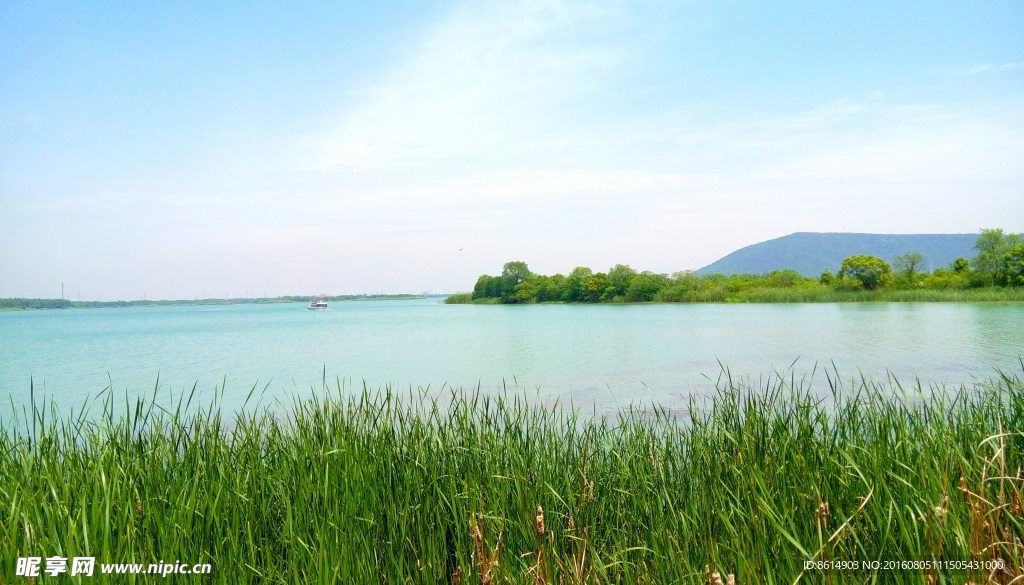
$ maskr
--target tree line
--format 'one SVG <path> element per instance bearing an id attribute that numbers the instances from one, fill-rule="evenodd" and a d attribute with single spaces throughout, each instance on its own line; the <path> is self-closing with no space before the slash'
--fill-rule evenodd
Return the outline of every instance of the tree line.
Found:
<path id="1" fill-rule="evenodd" d="M 724 301 L 737 294 L 757 289 L 766 289 L 849 292 L 900 289 L 949 290 L 992 287 L 1024 287 L 1024 234 L 1004 233 L 1003 229 L 982 229 L 974 248 L 978 254 L 972 259 L 958 258 L 948 266 L 925 271 L 926 259 L 920 252 L 909 252 L 893 259 L 892 263 L 872 255 L 856 255 L 846 258 L 834 273 L 828 269 L 817 278 L 806 277 L 793 270 L 779 270 L 766 274 L 715 274 L 699 275 L 689 271 L 664 274 L 635 270 L 627 265 L 617 264 L 605 272 L 596 272 L 586 267 L 576 267 L 568 274 L 542 275 L 531 272 L 524 261 L 506 262 L 500 275 L 483 275 L 479 277 L 472 292 L 450 296 L 446 303 L 534 303 L 557 302 L 582 303 Z"/>

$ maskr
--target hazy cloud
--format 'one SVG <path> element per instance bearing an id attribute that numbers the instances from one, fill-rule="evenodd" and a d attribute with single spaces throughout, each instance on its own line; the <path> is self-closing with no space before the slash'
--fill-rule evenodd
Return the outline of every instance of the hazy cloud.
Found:
<path id="1" fill-rule="evenodd" d="M 1011 63 L 995 64 L 988 64 L 978 65 L 968 69 L 964 70 L 964 73 L 971 76 L 990 73 L 996 73 L 1014 70 L 1017 69 L 1024 68 L 1024 63 L 1010 62 Z"/>
<path id="2" fill-rule="evenodd" d="M 559 109 L 569 107 L 573 98 L 596 89 L 603 77 L 622 60 L 622 48 L 597 41 L 596 33 L 614 24 L 615 10 L 587 3 L 537 2 L 472 4 L 460 9 L 409 48 L 409 58 L 356 92 L 360 98 L 354 110 L 345 113 L 339 127 L 315 141 L 311 169 L 322 171 L 346 169 L 355 171 L 414 167 L 422 163 L 476 157 L 483 153 L 496 158 L 559 144 Z"/>

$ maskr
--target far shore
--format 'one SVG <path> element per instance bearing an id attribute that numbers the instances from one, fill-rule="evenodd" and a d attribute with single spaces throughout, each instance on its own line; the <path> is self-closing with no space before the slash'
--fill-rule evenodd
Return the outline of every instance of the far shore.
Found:
<path id="1" fill-rule="evenodd" d="M 757 288 L 735 292 L 730 292 L 722 289 L 691 291 L 684 295 L 669 299 L 656 298 L 650 301 L 634 302 L 617 300 L 605 302 L 591 303 L 584 301 L 566 304 L 606 304 L 610 305 L 629 304 L 696 303 L 755 303 L 760 304 L 787 303 L 926 302 L 1024 302 L 1024 287 L 991 287 L 964 289 L 932 290 L 895 289 L 850 291 L 843 291 L 824 286 L 814 286 L 784 289 L 778 288 Z M 504 303 L 498 298 L 489 297 L 474 299 L 472 293 L 461 293 L 448 296 L 444 301 L 448 304 L 515 304 Z M 548 301 L 540 304 L 567 303 L 564 301 Z"/>
<path id="2" fill-rule="evenodd" d="M 396 300 L 410 300 L 423 299 L 433 295 L 395 294 L 375 294 L 371 295 L 300 296 L 241 298 L 217 298 L 166 300 L 73 301 L 65 299 L 46 299 L 8 298 L 0 299 L 0 311 L 89 308 L 114 308 L 168 306 L 259 304 L 298 303 L 307 303 L 311 298 L 330 302 Z M 436 295 L 442 297 L 446 295 Z"/>

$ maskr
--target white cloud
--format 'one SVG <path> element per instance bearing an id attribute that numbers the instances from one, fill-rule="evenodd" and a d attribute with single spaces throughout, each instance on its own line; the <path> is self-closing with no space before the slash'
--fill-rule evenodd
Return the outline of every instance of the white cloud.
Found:
<path id="1" fill-rule="evenodd" d="M 680 162 L 677 168 L 694 172 L 699 168 L 722 175 L 746 178 L 752 185 L 769 180 L 868 180 L 878 183 L 922 184 L 965 179 L 988 181 L 999 179 L 1020 180 L 1023 174 L 1014 162 L 1024 155 L 1024 109 L 991 109 L 935 103 L 894 103 L 875 92 L 860 100 L 841 99 L 804 112 L 779 116 L 766 115 L 690 128 L 673 136 Z"/>
<path id="2" fill-rule="evenodd" d="M 620 47 L 593 41 L 593 36 L 613 24 L 615 13 L 610 9 L 578 2 L 538 2 L 470 4 L 439 24 L 414 47 L 412 56 L 357 93 L 362 99 L 352 111 L 345 113 L 339 126 L 315 142 L 310 168 L 321 171 L 408 168 L 427 163 L 482 155 L 498 157 L 557 145 L 560 108 L 568 107 L 573 97 L 594 90 L 606 73 L 623 59 Z"/>
<path id="3" fill-rule="evenodd" d="M 631 102 L 624 73 L 635 60 L 658 59 L 656 40 L 644 45 L 618 34 L 622 15 L 581 3 L 476 4 L 459 10 L 412 44 L 407 57 L 348 96 L 355 106 L 339 115 L 330 131 L 315 138 L 304 176 L 317 187 L 303 195 L 320 220 L 381 250 L 400 241 L 423 250 L 442 240 L 445 248 L 464 248 L 483 269 L 517 256 L 564 271 L 567 265 L 625 262 L 652 269 L 696 268 L 736 248 L 738 232 L 750 243 L 796 231 L 970 231 L 1016 209 L 1004 193 L 1024 182 L 1016 160 L 1024 155 L 1024 111 L 999 111 L 988 105 L 901 101 L 890 88 L 865 87 L 859 97 L 840 97 L 803 111 L 762 110 L 752 101 L 748 117 L 725 108 L 701 108 L 683 99 L 649 109 Z M 963 203 L 971 185 L 986 185 L 986 195 L 969 209 Z M 616 107 L 586 109 L 614 94 Z M 895 208 L 914 210 L 913 215 L 878 212 Z"/>
<path id="4" fill-rule="evenodd" d="M 979 65 L 963 70 L 963 73 L 972 76 L 991 73 L 996 73 L 1024 68 L 1024 63 L 1008 62 L 1010 63 L 996 64 L 985 64 Z"/>

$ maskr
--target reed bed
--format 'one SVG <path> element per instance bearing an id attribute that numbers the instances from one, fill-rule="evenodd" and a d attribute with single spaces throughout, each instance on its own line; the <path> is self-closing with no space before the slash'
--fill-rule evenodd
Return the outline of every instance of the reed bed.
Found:
<path id="1" fill-rule="evenodd" d="M 351 391 L 341 385 L 295 404 L 286 412 L 254 407 L 225 417 L 216 406 L 163 410 L 144 398 L 122 412 L 105 393 L 102 416 L 61 417 L 46 409 L 7 418 L 0 443 L 0 582 L 14 582 L 15 556 L 95 556 L 98 562 L 166 562 L 213 563 L 212 575 L 167 578 L 192 582 L 327 583 L 839 583 L 1022 583 L 1024 529 L 1024 386 L 1019 375 L 1000 374 L 988 383 L 954 388 L 901 387 L 895 380 L 843 382 L 828 374 L 828 389 L 777 374 L 758 388 L 723 376 L 714 395 L 692 399 L 688 409 L 632 408 L 601 417 L 509 391 L 495 397 L 477 390 Z M 923 561 L 978 562 L 1000 560 L 1004 569 L 921 568 Z M 120 575 L 85 578 L 83 582 L 144 582 L 153 577 Z M 829 570 L 807 569 L 807 562 L 858 562 L 860 567 Z M 869 561 L 905 563 L 896 568 L 863 568 Z"/>

